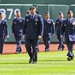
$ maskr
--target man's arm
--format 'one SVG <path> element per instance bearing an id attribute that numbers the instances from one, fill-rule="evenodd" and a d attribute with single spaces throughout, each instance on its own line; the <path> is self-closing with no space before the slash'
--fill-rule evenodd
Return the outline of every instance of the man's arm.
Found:
<path id="1" fill-rule="evenodd" d="M 5 33 L 7 39 L 9 37 L 8 32 L 8 24 L 6 20 L 5 29 Z"/>
<path id="2" fill-rule="evenodd" d="M 57 24 L 58 26 L 57 21 L 56 19 L 55 26 L 55 33 L 57 30 Z"/>
<path id="3" fill-rule="evenodd" d="M 26 19 L 27 21 L 27 17 L 26 16 L 24 21 L 23 28 L 23 36 L 25 36 L 26 32 L 27 24 Z"/>
<path id="4" fill-rule="evenodd" d="M 54 35 L 55 31 L 55 24 L 53 20 L 52 21 L 52 35 Z"/>
<path id="5" fill-rule="evenodd" d="M 65 26 L 64 21 L 61 26 L 60 38 L 61 37 L 62 38 L 65 31 L 65 28 L 64 24 Z"/>
<path id="6" fill-rule="evenodd" d="M 41 36 L 42 38 L 44 29 L 44 24 L 43 19 L 41 15 L 39 15 L 39 36 Z"/>
<path id="7" fill-rule="evenodd" d="M 14 36 L 15 31 L 14 26 L 14 21 L 13 19 L 12 26 L 12 35 Z"/>

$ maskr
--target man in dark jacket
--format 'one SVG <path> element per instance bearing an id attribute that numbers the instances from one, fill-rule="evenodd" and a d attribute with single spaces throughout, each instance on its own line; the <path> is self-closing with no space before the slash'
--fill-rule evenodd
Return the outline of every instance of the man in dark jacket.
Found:
<path id="1" fill-rule="evenodd" d="M 61 33 L 61 29 L 63 22 L 65 19 L 63 18 L 64 16 L 62 12 L 59 12 L 59 17 L 56 21 L 55 26 L 56 30 L 57 38 L 59 41 L 58 51 L 62 49 L 62 52 L 64 50 L 63 39 L 64 38 L 60 38 Z"/>
<path id="2" fill-rule="evenodd" d="M 36 13 L 36 9 L 33 5 L 30 9 L 30 15 L 26 16 L 25 18 L 25 22 L 24 26 L 23 33 L 25 37 L 25 43 L 26 49 L 30 57 L 29 63 L 33 63 L 33 64 L 37 62 L 37 46 L 38 38 L 39 40 L 42 36 L 43 30 L 43 20 L 41 16 L 42 15 L 40 15 Z M 33 50 L 33 51 L 32 52 L 32 50 Z"/>
<path id="3" fill-rule="evenodd" d="M 69 61 L 73 60 L 74 56 L 73 50 L 73 46 L 75 41 L 75 18 L 73 18 L 73 12 L 72 11 L 68 11 L 67 15 L 68 17 L 64 22 L 63 20 L 63 24 L 61 30 L 61 39 L 62 37 L 62 36 L 65 32 L 65 38 L 66 44 L 68 48 L 68 55 L 67 53 L 68 59 L 67 57 L 68 61 Z"/>
<path id="4" fill-rule="evenodd" d="M 6 20 L 2 18 L 4 18 L 4 16 L 2 12 L 0 12 L 0 54 L 2 54 L 3 50 L 4 43 L 5 37 L 8 38 L 9 37 L 8 32 L 8 25 Z"/>
<path id="5" fill-rule="evenodd" d="M 44 26 L 43 39 L 45 46 L 45 51 L 48 52 L 50 48 L 50 42 L 51 36 L 54 36 L 55 29 L 55 25 L 53 20 L 51 18 L 50 20 L 50 15 L 48 11 L 45 16 L 45 19 L 43 20 L 44 22 Z"/>
<path id="6" fill-rule="evenodd" d="M 21 17 L 21 13 L 19 9 L 17 9 L 16 12 L 16 16 L 13 20 L 12 27 L 12 34 L 15 38 L 17 44 L 16 53 L 21 53 L 22 52 L 21 45 L 21 39 L 23 34 L 23 30 L 24 18 Z"/>

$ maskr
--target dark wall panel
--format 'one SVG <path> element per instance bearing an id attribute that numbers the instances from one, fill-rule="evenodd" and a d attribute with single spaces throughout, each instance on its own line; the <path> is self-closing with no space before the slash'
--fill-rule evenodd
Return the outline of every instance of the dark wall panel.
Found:
<path id="1" fill-rule="evenodd" d="M 46 5 L 40 5 L 42 6 L 38 5 L 37 12 L 38 10 L 39 14 L 41 14 L 44 19 L 45 14 L 48 10 L 48 6 Z"/>
<path id="2" fill-rule="evenodd" d="M 1 3 L 6 4 L 66 4 L 70 5 L 71 4 L 75 4 L 75 0 L 1 0 Z"/>
<path id="3" fill-rule="evenodd" d="M 49 7 L 52 9 L 50 9 L 51 13 L 51 18 L 55 21 L 58 17 L 58 15 L 60 11 L 63 12 L 65 19 L 67 17 L 67 13 L 69 9 L 69 6 L 67 5 L 54 5 Z"/>

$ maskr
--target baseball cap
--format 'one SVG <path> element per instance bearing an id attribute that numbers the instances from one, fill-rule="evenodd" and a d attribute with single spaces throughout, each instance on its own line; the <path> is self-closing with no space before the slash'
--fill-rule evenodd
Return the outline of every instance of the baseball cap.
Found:
<path id="1" fill-rule="evenodd" d="M 21 11 L 18 9 L 15 10 L 16 13 Z"/>
<path id="2" fill-rule="evenodd" d="M 62 13 L 60 10 L 59 15 L 63 14 L 63 11 Z"/>
<path id="3" fill-rule="evenodd" d="M 30 10 L 37 9 L 35 8 L 37 7 L 34 6 L 30 7 Z"/>
<path id="4" fill-rule="evenodd" d="M 51 14 L 48 12 L 46 12 L 46 14 Z"/>

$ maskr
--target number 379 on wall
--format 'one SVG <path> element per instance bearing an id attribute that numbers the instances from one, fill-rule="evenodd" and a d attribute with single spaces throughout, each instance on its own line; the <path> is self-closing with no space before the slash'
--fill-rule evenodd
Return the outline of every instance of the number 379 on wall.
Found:
<path id="1" fill-rule="evenodd" d="M 18 9 L 13 10 L 12 8 L 3 9 L 5 8 L 0 8 L 0 12 L 3 12 L 4 16 L 5 19 L 6 17 L 6 12 L 9 12 L 8 19 L 12 19 L 11 18 L 14 12 L 14 14 L 16 14 L 16 10 Z M 20 10 L 19 8 L 18 10 Z"/>

